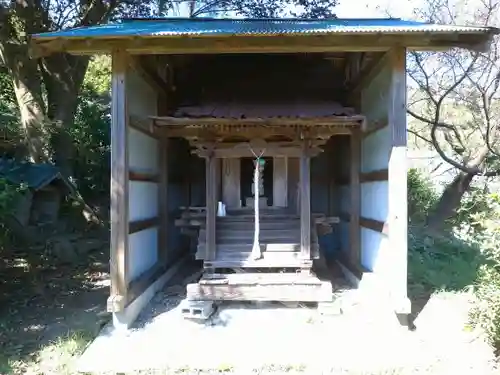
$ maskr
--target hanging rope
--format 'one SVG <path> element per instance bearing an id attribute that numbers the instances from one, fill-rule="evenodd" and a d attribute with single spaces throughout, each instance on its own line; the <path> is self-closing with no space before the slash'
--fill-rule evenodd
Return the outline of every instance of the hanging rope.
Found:
<path id="1" fill-rule="evenodd" d="M 260 171 L 260 160 L 266 149 L 263 149 L 258 156 L 249 144 L 249 148 L 255 158 L 254 165 L 255 163 L 254 172 L 254 223 L 255 227 L 254 232 L 254 237 L 251 255 L 252 259 L 256 260 L 262 257 L 259 241 L 260 230 L 259 213 L 259 199 L 260 193 L 259 189 Z"/>

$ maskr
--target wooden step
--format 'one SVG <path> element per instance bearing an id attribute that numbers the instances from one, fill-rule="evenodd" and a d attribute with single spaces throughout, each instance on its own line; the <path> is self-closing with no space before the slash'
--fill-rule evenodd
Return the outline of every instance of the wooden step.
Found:
<path id="1" fill-rule="evenodd" d="M 299 252 L 262 252 L 262 259 L 255 260 L 251 259 L 249 252 L 237 254 L 220 253 L 216 254 L 215 260 L 208 261 L 204 261 L 204 267 L 207 268 L 312 268 L 312 260 L 302 259 Z"/>
<path id="2" fill-rule="evenodd" d="M 224 300 L 257 301 L 279 301 L 308 302 L 327 302 L 332 300 L 332 288 L 331 283 L 319 280 L 315 275 L 305 275 L 289 273 L 238 273 L 234 274 L 212 275 L 203 277 L 199 282 L 187 285 L 187 299 L 192 301 L 201 300 L 211 301 Z"/>
<path id="3" fill-rule="evenodd" d="M 221 244 L 217 243 L 216 248 L 216 252 L 217 256 L 222 253 L 235 254 L 235 256 L 240 256 L 245 257 L 249 256 L 253 246 L 253 242 L 245 243 L 237 243 Z M 261 251 L 264 252 L 266 251 L 271 252 L 300 252 L 300 243 L 284 243 L 280 243 L 268 244 L 260 243 Z M 205 243 L 199 243 L 198 248 L 198 252 L 205 252 Z"/>
<path id="4" fill-rule="evenodd" d="M 288 230 L 286 229 L 300 230 L 300 222 L 281 222 L 277 221 L 269 222 L 264 221 L 259 223 L 260 230 Z M 255 227 L 253 222 L 216 222 L 216 230 L 245 230 L 254 231 Z M 202 228 L 206 227 L 203 224 Z"/>
<path id="5" fill-rule="evenodd" d="M 297 215 L 265 215 L 259 214 L 259 221 L 295 221 L 300 222 L 300 217 Z M 217 222 L 224 222 L 228 221 L 241 222 L 254 221 L 256 217 L 252 214 L 250 215 L 230 215 L 219 217 L 217 217 Z"/>
<path id="6" fill-rule="evenodd" d="M 268 240 L 283 239 L 287 239 L 291 242 L 300 241 L 300 233 L 298 230 L 290 229 L 283 230 L 277 229 L 261 229 L 259 235 L 259 239 L 263 241 Z M 236 239 L 246 240 L 251 239 L 253 240 L 254 235 L 254 231 L 252 227 L 252 229 L 246 229 L 230 230 L 222 229 L 216 230 L 216 236 L 217 240 Z M 202 229 L 199 233 L 199 240 L 203 242 L 206 238 L 206 230 Z"/>

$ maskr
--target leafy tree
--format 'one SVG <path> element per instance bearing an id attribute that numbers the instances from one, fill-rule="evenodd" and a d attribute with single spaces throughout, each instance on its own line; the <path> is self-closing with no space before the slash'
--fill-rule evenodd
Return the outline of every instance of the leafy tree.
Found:
<path id="1" fill-rule="evenodd" d="M 478 176 L 492 177 L 500 174 L 498 139 L 500 132 L 500 42 L 497 37 L 493 42 L 491 50 L 481 53 L 457 49 L 446 52 L 434 53 L 410 53 L 408 75 L 415 88 L 409 97 L 408 112 L 416 121 L 410 131 L 423 141 L 435 149 L 442 159 L 456 170 L 456 174 L 452 181 L 447 185 L 427 219 L 430 229 L 440 229 L 449 218 L 455 215 L 465 193 L 470 189 L 473 179 Z M 429 0 L 424 8 L 419 11 L 419 17 L 435 23 L 452 24 L 471 24 L 488 26 L 499 25 L 500 0 L 477 0 L 473 2 L 458 0 Z"/>
<path id="2" fill-rule="evenodd" d="M 36 59 L 30 57 L 29 41 L 32 34 L 72 27 L 92 25 L 107 22 L 113 18 L 159 14 L 174 9 L 180 2 L 176 0 L 143 1 L 139 0 L 32 0 L 20 1 L 0 0 L 0 64 L 6 67 L 11 77 L 15 96 L 20 115 L 21 127 L 24 133 L 29 156 L 35 161 L 51 160 L 58 164 L 65 175 L 73 177 L 74 147 L 71 141 L 70 130 L 73 125 L 78 102 L 78 98 L 89 62 L 89 57 L 69 55 L 65 53 L 58 53 Z M 265 17 L 289 14 L 302 15 L 306 17 L 333 16 L 332 9 L 337 0 L 295 0 L 290 3 L 285 1 L 225 0 L 190 2 L 191 16 L 200 16 L 208 14 L 230 12 L 237 15 Z"/>

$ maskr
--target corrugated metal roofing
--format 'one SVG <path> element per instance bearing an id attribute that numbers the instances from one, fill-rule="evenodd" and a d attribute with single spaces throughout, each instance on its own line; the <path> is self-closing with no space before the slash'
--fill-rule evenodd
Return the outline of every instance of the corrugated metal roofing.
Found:
<path id="1" fill-rule="evenodd" d="M 67 30 L 50 32 L 34 35 L 34 39 L 71 38 L 116 38 L 134 36 L 150 37 L 167 36 L 188 36 L 273 35 L 316 35 L 337 33 L 342 34 L 354 34 L 365 33 L 369 34 L 386 33 L 398 34 L 403 33 L 489 33 L 494 32 L 495 28 L 469 26 L 441 25 L 392 18 L 376 19 L 236 19 L 223 19 L 201 18 L 196 19 L 176 18 L 161 19 L 129 19 L 118 23 L 76 28 Z"/>
<path id="2" fill-rule="evenodd" d="M 290 102 L 281 104 L 275 103 L 270 104 L 266 103 L 224 103 L 207 103 L 197 106 L 181 106 L 173 114 L 174 117 L 201 118 L 215 118 L 238 119 L 258 118 L 262 119 L 275 118 L 315 118 L 337 116 L 352 116 L 356 114 L 353 108 L 343 106 L 336 102 Z"/>

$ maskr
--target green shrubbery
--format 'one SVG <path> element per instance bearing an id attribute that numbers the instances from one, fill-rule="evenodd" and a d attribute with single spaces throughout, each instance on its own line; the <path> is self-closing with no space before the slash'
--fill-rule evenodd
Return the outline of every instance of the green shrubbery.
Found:
<path id="1" fill-rule="evenodd" d="M 409 292 L 414 297 L 422 296 L 439 290 L 456 291 L 473 288 L 477 300 L 471 312 L 471 325 L 483 328 L 494 345 L 500 344 L 500 218 L 500 195 L 490 193 L 485 189 L 472 189 L 463 199 L 458 213 L 451 223 L 452 230 L 439 236 L 429 235 L 425 227 L 425 216 L 436 202 L 438 195 L 430 182 L 415 170 L 411 170 L 408 176 L 410 228 L 409 239 Z"/>

